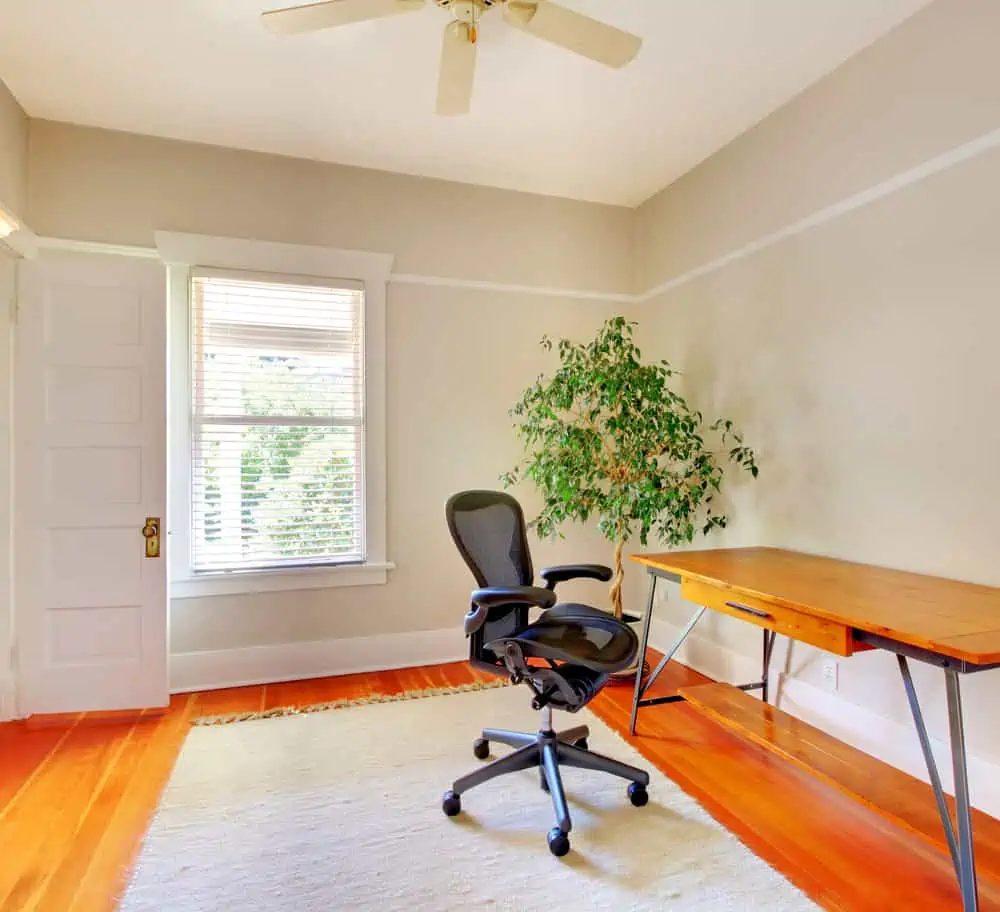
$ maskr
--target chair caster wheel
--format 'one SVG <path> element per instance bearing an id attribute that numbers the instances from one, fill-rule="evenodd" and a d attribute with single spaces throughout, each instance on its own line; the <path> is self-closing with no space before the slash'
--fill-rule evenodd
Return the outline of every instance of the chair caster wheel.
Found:
<path id="1" fill-rule="evenodd" d="M 450 817 L 457 816 L 461 811 L 461 797 L 453 791 L 449 791 L 445 793 L 442 804 L 442 809 L 445 814 Z"/>
<path id="2" fill-rule="evenodd" d="M 477 759 L 484 760 L 488 758 L 490 753 L 490 746 L 489 742 L 481 737 L 474 742 L 473 751 L 474 754 Z"/>
<path id="3" fill-rule="evenodd" d="M 583 750 L 589 750 L 589 744 L 587 738 L 582 738 L 574 742 L 574 746 Z"/>
<path id="4" fill-rule="evenodd" d="M 639 783 L 633 783 L 628 786 L 627 794 L 633 806 L 640 807 L 647 805 L 649 799 L 647 790 L 645 786 Z"/>
<path id="5" fill-rule="evenodd" d="M 549 848 L 551 853 L 557 857 L 563 857 L 570 851 L 570 842 L 568 836 L 557 827 L 549 831 L 547 838 Z"/>

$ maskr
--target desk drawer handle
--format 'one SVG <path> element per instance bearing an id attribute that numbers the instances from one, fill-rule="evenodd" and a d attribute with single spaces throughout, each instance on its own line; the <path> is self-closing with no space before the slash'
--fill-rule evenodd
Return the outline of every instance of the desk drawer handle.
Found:
<path id="1" fill-rule="evenodd" d="M 731 601 L 726 601 L 727 606 L 737 610 L 754 616 L 760 618 L 767 619 L 771 619 L 771 615 L 764 611 L 760 610 Z"/>

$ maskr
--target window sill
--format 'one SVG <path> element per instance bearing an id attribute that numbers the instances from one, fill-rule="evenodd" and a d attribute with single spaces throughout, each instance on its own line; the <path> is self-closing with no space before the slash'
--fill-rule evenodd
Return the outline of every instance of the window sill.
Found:
<path id="1" fill-rule="evenodd" d="M 243 571 L 205 575 L 171 580 L 169 594 L 171 599 L 187 599 L 226 595 L 378 585 L 387 583 L 388 572 L 396 566 L 389 562 L 374 562 L 369 564 L 333 567 L 299 568 L 288 570 L 265 570 Z"/>

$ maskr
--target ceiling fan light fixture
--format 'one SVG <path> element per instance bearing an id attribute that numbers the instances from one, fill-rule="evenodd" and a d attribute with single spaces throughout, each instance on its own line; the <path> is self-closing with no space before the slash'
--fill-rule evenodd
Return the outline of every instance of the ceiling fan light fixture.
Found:
<path id="1" fill-rule="evenodd" d="M 20 223 L 1 209 L 0 210 L 0 239 L 6 238 L 21 228 Z"/>
<path id="2" fill-rule="evenodd" d="M 479 21 L 491 5 L 482 0 L 447 0 L 447 4 L 442 6 L 458 21 L 469 25 L 474 31 L 477 27 Z"/>

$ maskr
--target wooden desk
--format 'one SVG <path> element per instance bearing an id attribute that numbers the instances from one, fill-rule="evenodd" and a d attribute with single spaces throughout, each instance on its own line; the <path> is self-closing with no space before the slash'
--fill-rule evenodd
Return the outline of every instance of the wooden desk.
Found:
<path id="1" fill-rule="evenodd" d="M 747 548 L 636 555 L 632 559 L 645 566 L 651 578 L 641 637 L 641 654 L 645 657 L 658 578 L 680 582 L 682 597 L 700 606 L 676 641 L 645 681 L 637 677 L 630 728 L 634 734 L 639 707 L 683 700 L 681 696 L 643 700 L 644 694 L 708 609 L 751 623 L 763 630 L 762 680 L 740 686 L 744 690 L 760 690 L 765 702 L 768 697 L 769 664 L 777 634 L 847 657 L 864 650 L 879 649 L 895 653 L 961 889 L 965 912 L 979 909 L 959 676 L 1000 666 L 1000 589 L 772 548 Z M 957 827 L 950 816 L 908 663 L 912 658 L 944 669 L 954 774 Z"/>

